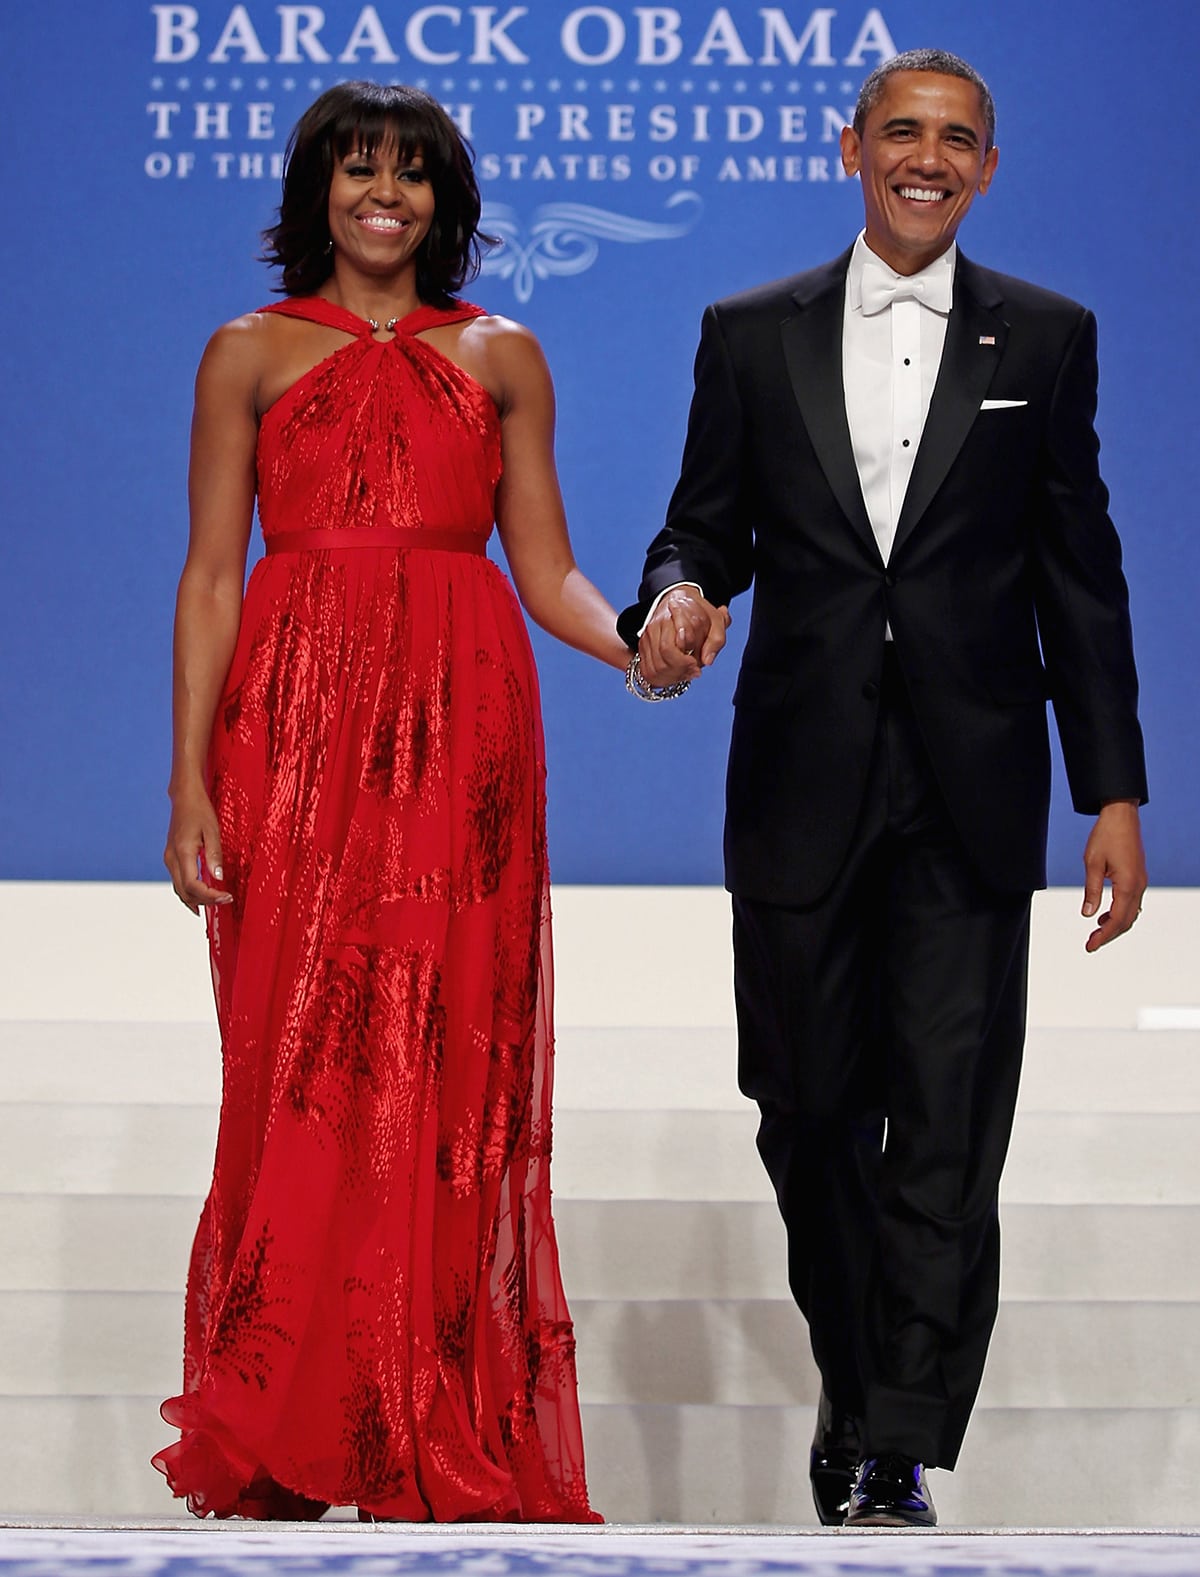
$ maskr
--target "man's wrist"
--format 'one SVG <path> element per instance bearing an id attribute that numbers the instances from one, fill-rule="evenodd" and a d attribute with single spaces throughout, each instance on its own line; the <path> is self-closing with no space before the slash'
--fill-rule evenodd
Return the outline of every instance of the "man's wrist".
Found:
<path id="1" fill-rule="evenodd" d="M 662 602 L 672 592 L 687 587 L 695 590 L 702 598 L 704 594 L 702 587 L 698 583 L 687 581 L 680 581 L 672 584 L 658 593 L 651 604 L 644 621 L 637 632 L 639 640 L 646 629 Z"/>

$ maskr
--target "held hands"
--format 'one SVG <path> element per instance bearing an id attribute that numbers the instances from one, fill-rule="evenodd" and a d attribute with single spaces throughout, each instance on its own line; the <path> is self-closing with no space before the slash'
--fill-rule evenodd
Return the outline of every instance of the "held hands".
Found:
<path id="1" fill-rule="evenodd" d="M 727 606 L 716 607 L 703 598 L 698 589 L 686 586 L 669 591 L 655 611 L 638 642 L 642 678 L 652 686 L 661 687 L 696 678 L 704 667 L 711 665 L 725 644 L 726 632 L 731 620 Z"/>
<path id="2" fill-rule="evenodd" d="M 215 811 L 207 794 L 202 788 L 174 795 L 164 861 L 171 877 L 176 895 L 194 914 L 198 914 L 201 906 L 222 905 L 232 903 L 232 894 L 203 880 L 201 875 L 210 875 L 213 881 L 220 882 L 223 877 L 219 830 Z"/>
<path id="3" fill-rule="evenodd" d="M 1123 801 L 1105 803 L 1090 833 L 1084 852 L 1085 886 L 1082 914 L 1089 918 L 1096 914 L 1101 904 L 1105 879 L 1111 883 L 1111 905 L 1099 918 L 1085 945 L 1089 953 L 1096 951 L 1129 930 L 1137 918 L 1148 881 L 1136 801 Z"/>

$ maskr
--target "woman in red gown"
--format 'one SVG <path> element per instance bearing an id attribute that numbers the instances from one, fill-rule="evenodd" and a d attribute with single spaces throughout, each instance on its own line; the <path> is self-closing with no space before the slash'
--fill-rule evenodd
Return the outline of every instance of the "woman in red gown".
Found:
<path id="1" fill-rule="evenodd" d="M 162 1406 L 182 1437 L 153 1460 L 197 1515 L 310 1518 L 336 1503 L 382 1519 L 589 1521 L 570 1322 L 561 1286 L 550 1206 L 551 987 L 542 740 L 535 671 L 517 598 L 483 549 L 495 521 L 525 611 L 552 634 L 618 668 L 628 660 L 611 608 L 573 563 L 553 462 L 553 386 L 533 336 L 454 297 L 477 263 L 478 193 L 465 144 L 436 102 L 416 90 L 351 82 L 328 91 L 293 132 L 278 224 L 267 235 L 270 260 L 283 268 L 283 301 L 222 327 L 198 370 L 190 473 L 191 537 L 177 605 L 172 816 L 165 859 L 182 902 L 207 913 L 225 1078 L 213 1181 L 193 1246 L 186 1306 L 184 1392 Z M 266 552 L 242 591 L 256 498 Z"/>

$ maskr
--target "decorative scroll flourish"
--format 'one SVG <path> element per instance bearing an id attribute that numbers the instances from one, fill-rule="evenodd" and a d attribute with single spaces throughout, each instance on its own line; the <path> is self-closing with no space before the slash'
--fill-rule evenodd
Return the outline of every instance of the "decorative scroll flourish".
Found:
<path id="1" fill-rule="evenodd" d="M 632 243 L 678 239 L 692 231 L 703 211 L 703 200 L 694 192 L 680 190 L 667 199 L 665 207 L 681 216 L 673 221 L 644 220 L 577 203 L 563 202 L 540 205 L 534 212 L 533 221 L 526 237 L 517 211 L 505 204 L 484 203 L 480 229 L 500 239 L 503 245 L 483 260 L 482 274 L 512 280 L 517 302 L 526 303 L 531 298 L 536 281 L 555 276 L 573 276 L 588 270 L 598 258 L 601 241 Z"/>

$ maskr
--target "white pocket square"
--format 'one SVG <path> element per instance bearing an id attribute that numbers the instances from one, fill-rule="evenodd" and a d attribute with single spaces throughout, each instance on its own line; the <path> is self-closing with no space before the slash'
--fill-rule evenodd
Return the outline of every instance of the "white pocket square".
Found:
<path id="1" fill-rule="evenodd" d="M 1006 409 L 1023 407 L 1028 404 L 1028 400 L 1006 399 L 985 399 L 981 402 L 980 411 Z"/>

